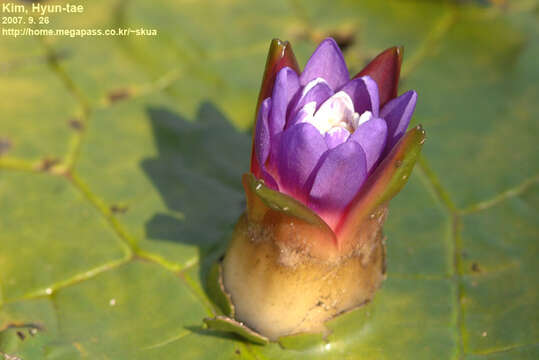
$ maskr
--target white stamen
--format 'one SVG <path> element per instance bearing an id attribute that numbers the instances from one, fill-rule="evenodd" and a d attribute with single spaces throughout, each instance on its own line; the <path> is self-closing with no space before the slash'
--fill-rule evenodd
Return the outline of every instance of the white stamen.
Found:
<path id="1" fill-rule="evenodd" d="M 313 101 L 306 104 L 297 114 L 294 123 L 298 123 L 307 122 L 312 123 L 314 113 L 316 110 L 316 102 Z"/>
<path id="2" fill-rule="evenodd" d="M 339 91 L 324 102 L 316 112 L 312 120 L 312 124 L 323 134 L 325 133 L 334 127 L 340 127 L 352 132 L 354 131 L 358 122 L 359 116 L 354 110 L 354 106 L 352 101 L 348 94 L 343 91 Z"/>
<path id="3" fill-rule="evenodd" d="M 308 103 L 300 110 L 303 111 L 307 114 L 311 116 L 313 116 L 316 110 L 317 103 L 313 101 Z"/>
<path id="4" fill-rule="evenodd" d="M 369 111 L 365 111 L 365 112 L 360 115 L 362 116 L 359 116 L 358 121 L 356 127 L 356 128 L 360 126 L 362 124 L 372 119 L 373 117 L 372 113 Z"/>

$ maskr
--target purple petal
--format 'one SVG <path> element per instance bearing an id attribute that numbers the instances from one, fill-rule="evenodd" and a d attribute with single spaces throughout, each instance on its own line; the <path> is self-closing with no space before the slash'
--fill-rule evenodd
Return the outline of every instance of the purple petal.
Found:
<path id="1" fill-rule="evenodd" d="M 300 77 L 300 82 L 303 87 L 309 82 L 319 77 L 325 79 L 332 89 L 337 89 L 346 83 L 350 78 L 348 70 L 342 54 L 336 42 L 332 38 L 328 38 L 321 42 L 308 61 L 303 72 Z"/>
<path id="2" fill-rule="evenodd" d="M 377 163 L 383 150 L 385 149 L 387 134 L 387 125 L 384 119 L 378 118 L 373 118 L 358 126 L 350 138 L 359 144 L 360 144 L 366 155 L 367 170 L 368 174 Z"/>
<path id="3" fill-rule="evenodd" d="M 416 91 L 409 91 L 388 102 L 382 109 L 379 116 L 386 120 L 388 128 L 388 133 L 386 151 L 390 151 L 392 147 L 396 144 L 405 132 L 407 128 L 415 108 L 417 96 Z"/>
<path id="4" fill-rule="evenodd" d="M 273 89 L 272 98 L 272 105 L 269 123 L 269 127 L 270 135 L 273 136 L 283 130 L 285 126 L 287 109 L 289 102 L 299 89 L 299 78 L 296 72 L 292 69 L 288 67 L 285 67 L 280 70 L 276 77 Z"/>
<path id="5" fill-rule="evenodd" d="M 304 192 L 304 185 L 321 156 L 327 151 L 327 145 L 322 136 L 316 128 L 309 123 L 300 123 L 282 132 L 278 161 L 278 170 L 280 178 L 280 182 L 284 191 L 291 194 L 300 200 L 304 200 L 306 194 Z"/>
<path id="6" fill-rule="evenodd" d="M 292 122 L 288 123 L 287 127 L 294 125 L 298 114 L 303 107 L 312 102 L 316 103 L 316 109 L 326 100 L 333 94 L 333 92 L 327 83 L 321 79 L 317 79 L 307 85 L 303 89 L 301 93 L 296 95 L 296 99 L 293 99 L 290 105 L 288 115 L 288 119 L 292 119 Z"/>
<path id="7" fill-rule="evenodd" d="M 364 76 L 364 77 L 353 79 L 343 86 L 340 90 L 345 92 L 349 95 L 353 102 L 355 112 L 361 114 L 366 111 L 371 111 L 374 117 L 378 117 L 379 111 L 379 98 L 378 87 L 375 81 L 368 76 Z"/>
<path id="8" fill-rule="evenodd" d="M 279 187 L 272 175 L 263 168 L 262 167 L 261 174 L 262 180 L 264 181 L 265 185 L 274 190 L 279 191 Z"/>
<path id="9" fill-rule="evenodd" d="M 329 149 L 332 149 L 346 141 L 350 135 L 349 131 L 341 127 L 334 127 L 328 131 L 324 134 L 324 138 Z"/>
<path id="10" fill-rule="evenodd" d="M 359 144 L 353 141 L 347 141 L 324 154 L 308 182 L 306 186 L 312 185 L 309 190 L 308 206 L 316 211 L 323 214 L 342 209 L 350 202 L 359 190 L 367 174 L 365 153 Z"/>
<path id="11" fill-rule="evenodd" d="M 270 135 L 268 122 L 270 109 L 271 108 L 272 100 L 271 98 L 266 98 L 262 103 L 259 110 L 257 117 L 254 142 L 255 154 L 257 158 L 259 164 L 262 168 L 269 156 L 270 148 Z"/>
<path id="12" fill-rule="evenodd" d="M 292 120 L 289 120 L 288 127 L 292 126 L 298 123 L 307 121 L 311 122 L 314 114 L 316 110 L 316 104 L 315 102 L 311 102 L 302 107 L 296 114 Z"/>
<path id="13" fill-rule="evenodd" d="M 279 156 L 280 144 L 283 132 L 280 132 L 271 137 L 271 142 L 269 158 L 266 165 L 266 169 L 270 169 L 273 174 L 275 174 L 278 172 L 277 167 Z"/>

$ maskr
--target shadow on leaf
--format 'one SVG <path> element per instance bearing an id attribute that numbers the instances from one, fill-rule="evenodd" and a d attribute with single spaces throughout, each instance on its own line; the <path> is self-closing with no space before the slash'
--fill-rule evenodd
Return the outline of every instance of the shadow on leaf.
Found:
<path id="1" fill-rule="evenodd" d="M 200 105 L 195 121 L 190 121 L 164 107 L 148 107 L 147 113 L 152 125 L 154 136 L 158 150 L 158 156 L 142 161 L 141 166 L 159 192 L 169 211 L 165 213 L 156 213 L 146 224 L 146 233 L 148 238 L 158 241 L 166 241 L 197 246 L 201 259 L 217 248 L 222 247 L 235 222 L 245 207 L 240 175 L 247 170 L 250 156 L 250 136 L 236 130 L 218 109 L 211 103 L 205 102 Z"/>

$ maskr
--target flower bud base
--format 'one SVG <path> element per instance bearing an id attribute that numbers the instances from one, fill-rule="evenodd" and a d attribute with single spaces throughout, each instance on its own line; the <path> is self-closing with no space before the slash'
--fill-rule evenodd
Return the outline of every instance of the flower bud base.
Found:
<path id="1" fill-rule="evenodd" d="M 248 220 L 245 215 L 240 218 L 223 262 L 223 280 L 226 291 L 230 295 L 235 308 L 235 318 L 273 341 L 281 336 L 305 332 L 326 332 L 325 322 L 343 312 L 364 304 L 372 298 L 385 276 L 385 248 L 380 219 L 368 219 L 364 227 L 370 234 L 362 233 L 361 238 L 368 241 L 360 241 L 354 250 L 336 258 L 324 259 L 313 255 L 309 249 L 296 246 L 288 246 L 288 242 L 274 238 L 278 232 Z M 385 219 L 386 209 L 381 216 Z"/>

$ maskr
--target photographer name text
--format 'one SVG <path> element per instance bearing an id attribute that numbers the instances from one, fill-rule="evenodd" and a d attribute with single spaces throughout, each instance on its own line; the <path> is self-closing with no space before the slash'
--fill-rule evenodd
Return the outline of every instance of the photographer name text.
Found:
<path id="1" fill-rule="evenodd" d="M 158 30 L 152 27 L 138 26 L 135 24 L 127 24 L 127 26 L 111 27 L 79 26 L 80 18 L 85 16 L 86 6 L 79 3 L 67 2 L 61 5 L 55 4 L 45 4 L 38 2 L 22 4 L 13 0 L 0 5 L 0 37 L 10 37 L 14 38 L 23 37 L 68 37 L 72 38 L 95 37 L 112 37 L 149 36 L 153 37 L 158 36 Z"/>
<path id="2" fill-rule="evenodd" d="M 63 5 L 49 5 L 37 3 L 33 3 L 29 6 L 12 2 L 2 4 L 2 12 L 6 14 L 29 14 L 29 13 L 42 15 L 43 16 L 48 14 L 65 13 L 80 14 L 84 12 L 84 6 L 80 4 L 73 4 L 67 3 Z"/>

